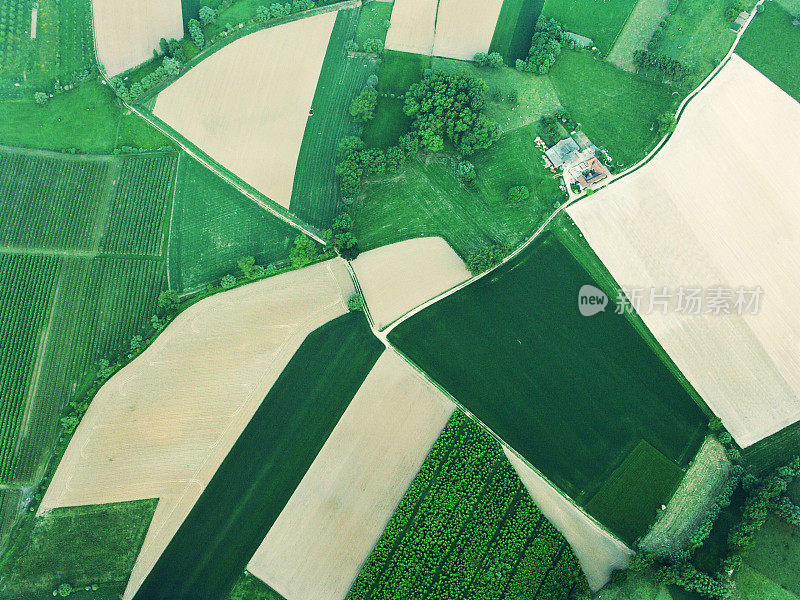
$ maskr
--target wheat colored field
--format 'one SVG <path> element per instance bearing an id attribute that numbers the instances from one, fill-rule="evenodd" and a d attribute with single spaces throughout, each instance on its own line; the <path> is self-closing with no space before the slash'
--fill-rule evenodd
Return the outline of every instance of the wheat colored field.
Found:
<path id="1" fill-rule="evenodd" d="M 248 570 L 271 586 L 284 597 L 294 600 L 339 600 L 343 599 L 454 409 L 454 405 L 391 350 L 387 350 L 376 363 L 288 503 L 248 565 Z"/>
<path id="2" fill-rule="evenodd" d="M 117 75 L 151 58 L 154 50 L 159 48 L 159 41 L 162 37 L 168 39 L 180 39 L 184 36 L 181 4 L 180 0 L 142 0 L 138 2 L 120 2 L 116 0 L 93 0 L 94 26 L 98 58 L 109 76 Z"/>
<path id="3" fill-rule="evenodd" d="M 599 590 L 609 579 L 612 571 L 626 568 L 633 553 L 627 546 L 602 528 L 513 453 L 504 448 L 504 452 L 534 501 L 545 516 L 566 539 L 572 548 L 593 591 Z"/>
<path id="4" fill-rule="evenodd" d="M 293 354 L 309 332 L 347 311 L 345 301 L 354 290 L 346 267 L 337 259 L 268 279 L 210 297 L 184 311 L 140 356 L 110 379 L 96 395 L 62 459 L 40 507 L 40 513 L 58 507 L 156 498 L 160 500 L 124 596 L 131 599 Z"/>
<path id="5" fill-rule="evenodd" d="M 438 0 L 395 0 L 385 43 L 385 47 L 390 50 L 429 55 L 433 52 L 433 48 Z"/>
<path id="6" fill-rule="evenodd" d="M 469 278 L 470 274 L 463 262 L 443 238 L 436 237 L 426 237 L 399 242 L 360 254 L 352 263 L 365 299 L 376 327 L 381 329 L 415 307 Z"/>
<path id="7" fill-rule="evenodd" d="M 504 0 L 439 0 L 433 49 L 433 55 L 471 61 L 477 52 L 488 52 L 494 33 L 502 5 Z"/>
<path id="8" fill-rule="evenodd" d="M 622 288 L 677 288 L 760 287 L 764 290 L 757 314 L 687 315 L 676 312 L 675 299 L 667 312 L 641 310 L 643 319 L 665 350 L 742 447 L 748 446 L 800 419 L 800 296 L 796 288 L 800 277 L 800 130 L 800 105 L 735 54 L 722 70 L 688 106 L 673 136 L 651 162 L 632 174 L 567 209 L 569 213 Z"/>
<path id="9" fill-rule="evenodd" d="M 438 56 L 463 60 L 472 60 L 476 52 L 487 52 L 493 37 L 503 0 L 408 0 L 395 0 L 385 45 L 387 49 L 412 53 Z"/>
<path id="10" fill-rule="evenodd" d="M 306 124 L 337 12 L 329 12 L 256 32 L 230 44 L 204 60 L 159 94 L 154 110 L 155 114 L 218 162 L 269 198 L 287 208 L 290 202 L 295 171 Z"/>

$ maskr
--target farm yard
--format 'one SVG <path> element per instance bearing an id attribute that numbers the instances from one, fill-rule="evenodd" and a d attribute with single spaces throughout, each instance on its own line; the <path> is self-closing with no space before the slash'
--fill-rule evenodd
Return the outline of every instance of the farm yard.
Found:
<path id="1" fill-rule="evenodd" d="M 797 572 L 800 513 L 800 374 L 792 296 L 800 275 L 795 230 L 800 115 L 796 52 L 800 0 L 766 0 L 748 22 L 752 2 L 732 0 L 289 0 L 152 0 L 120 6 L 110 0 L 5 0 L 0 8 L 0 595 L 13 600 L 332 600 L 432 598 L 588 600 L 800 600 Z M 674 314 L 619 311 L 623 291 L 636 285 L 758 285 L 767 290 L 756 316 L 702 315 L 685 324 Z M 576 294 L 589 284 L 611 300 L 588 319 L 576 309 Z M 690 90 L 719 65 L 719 73 L 696 96 Z M 624 172 L 661 143 L 657 152 L 633 173 Z M 742 27 L 748 27 L 730 60 L 726 57 Z"/>
<path id="2" fill-rule="evenodd" d="M 625 541 L 633 542 L 654 518 L 653 500 L 645 500 L 652 489 L 661 489 L 657 501 L 665 504 L 702 441 L 705 425 L 703 414 L 683 388 L 623 317 L 608 310 L 587 320 L 574 308 L 577 290 L 592 279 L 559 243 L 551 238 L 531 246 L 488 278 L 483 278 L 423 310 L 390 331 L 389 340 L 559 488 L 597 517 L 612 509 L 618 482 L 625 482 L 633 451 L 644 440 L 654 448 L 653 457 L 638 468 L 646 469 L 649 479 L 630 482 L 625 493 L 644 501 L 626 507 L 630 529 L 603 523 Z"/>
<path id="3" fill-rule="evenodd" d="M 791 348 L 798 336 L 792 316 L 794 310 L 784 291 L 798 268 L 790 232 L 797 214 L 787 186 L 795 185 L 780 175 L 800 168 L 797 156 L 789 150 L 799 143 L 800 105 L 736 55 L 689 106 L 667 148 L 642 169 L 594 197 L 567 210 L 616 280 L 623 286 L 681 286 L 690 281 L 699 286 L 759 286 L 775 295 L 761 306 L 757 315 L 701 315 L 688 319 L 686 315 L 656 311 L 641 316 L 668 354 L 742 447 L 747 447 L 795 422 L 800 415 L 795 391 L 798 381 L 798 366 Z M 702 192 L 707 201 L 698 205 L 697 194 Z M 682 256 L 696 257 L 688 263 Z M 714 222 L 713 231 L 704 226 Z"/>
<path id="4" fill-rule="evenodd" d="M 289 208 L 296 168 L 307 120 L 337 13 L 330 12 L 259 31 L 222 48 L 192 69 L 158 95 L 154 114 L 214 159 L 267 197 L 285 208 Z M 268 66 L 258 58 L 273 48 L 279 48 L 282 55 L 273 55 Z"/>

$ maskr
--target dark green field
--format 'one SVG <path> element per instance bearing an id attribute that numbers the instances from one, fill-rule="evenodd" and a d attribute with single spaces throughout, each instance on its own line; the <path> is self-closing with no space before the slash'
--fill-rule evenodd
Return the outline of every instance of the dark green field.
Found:
<path id="1" fill-rule="evenodd" d="M 673 110 L 681 96 L 672 96 L 672 88 L 621 70 L 609 63 L 599 60 L 589 52 L 564 51 L 552 69 L 550 75 L 562 105 L 570 114 L 573 120 L 581 124 L 582 129 L 597 146 L 607 148 L 617 166 L 630 166 L 647 154 L 656 144 L 658 137 L 652 126 L 659 115 Z"/>
<path id="2" fill-rule="evenodd" d="M 513 65 L 517 59 L 523 59 L 527 57 L 529 52 L 536 22 L 542 10 L 545 0 L 504 0 L 502 6 L 489 50 L 491 52 L 499 52 L 506 60 L 506 64 Z"/>
<path id="3" fill-rule="evenodd" d="M 74 588 L 95 584 L 122 589 L 128 580 L 156 507 L 157 500 L 143 500 L 130 502 L 54 509 L 44 516 L 38 518 L 26 545 L 18 547 L 8 559 L 0 576 L 0 595 L 7 600 L 51 600 L 53 590 L 63 583 L 68 583 Z"/>
<path id="4" fill-rule="evenodd" d="M 561 245 L 551 238 L 537 243 L 497 271 L 412 317 L 389 334 L 390 341 L 448 390 L 458 400 L 581 505 L 587 502 L 602 488 L 633 446 L 643 439 L 682 469 L 688 464 L 701 443 L 706 422 L 697 405 L 622 315 L 610 309 L 586 319 L 577 310 L 578 288 L 594 281 Z M 649 487 L 671 485 L 662 481 L 641 481 L 639 494 L 649 498 Z M 672 483 L 673 472 L 666 475 Z"/>
<path id="5" fill-rule="evenodd" d="M 471 158 L 477 173 L 477 190 L 470 190 L 456 178 L 456 160 L 448 156 L 436 156 L 410 162 L 400 175 L 369 184 L 354 206 L 358 240 L 363 249 L 368 249 L 414 237 L 433 235 L 443 236 L 462 257 L 493 243 L 517 246 L 537 228 L 556 203 L 565 199 L 550 171 L 544 168 L 538 157 L 541 151 L 533 144 L 537 134 L 534 126 L 526 126 L 506 134 L 490 148 L 479 152 Z M 520 203 L 508 202 L 508 189 L 517 185 L 527 185 L 532 198 Z"/>
<path id="6" fill-rule="evenodd" d="M 284 600 L 280 595 L 256 577 L 248 573 L 244 573 L 237 581 L 233 589 L 228 597 L 228 600 Z"/>
<path id="7" fill-rule="evenodd" d="M 629 545 L 633 545 L 637 538 L 654 521 L 657 511 L 662 505 L 665 499 L 672 496 L 683 475 L 682 469 L 647 442 L 641 440 L 593 498 L 585 506 L 590 514 L 613 530 Z M 643 486 L 641 482 L 648 482 L 648 486 Z"/>
<path id="8" fill-rule="evenodd" d="M 365 85 L 368 78 L 375 70 L 374 62 L 370 59 L 362 57 L 349 58 L 344 48 L 346 40 L 353 38 L 359 21 L 360 9 L 343 10 L 338 13 L 321 71 L 312 105 L 312 113 L 307 122 L 295 173 L 290 210 L 302 219 L 322 229 L 326 229 L 339 210 L 340 197 L 335 180 L 335 166 L 338 161 L 336 154 L 339 142 L 342 138 L 358 132 L 358 126 L 349 114 L 350 103 Z"/>
<path id="9" fill-rule="evenodd" d="M 309 467 L 380 354 L 384 346 L 371 334 L 361 311 L 339 317 L 311 333 L 292 358 L 221 465 L 186 519 L 135 596 L 136 600 L 216 600 L 226 597 Z"/>
<path id="10" fill-rule="evenodd" d="M 542 514 L 531 498 L 496 440 L 460 412 L 456 412 L 441 433 L 349 592 L 347 600 L 398 598 L 435 598 L 442 600 L 513 598 L 560 600 L 587 591 L 587 585 L 576 558 L 566 541 Z"/>
<path id="11" fill-rule="evenodd" d="M 184 292 L 194 291 L 219 282 L 224 275 L 238 271 L 237 260 L 245 256 L 254 256 L 258 265 L 280 265 L 288 261 L 289 249 L 299 232 L 264 209 L 188 155 L 182 155 L 179 164 L 170 247 L 170 281 L 172 288 Z"/>
<path id="12" fill-rule="evenodd" d="M 800 27 L 792 24 L 794 18 L 799 15 L 791 15 L 775 2 L 769 2 L 764 5 L 764 10 L 756 16 L 737 47 L 736 52 L 794 98 L 800 102 L 800 31 Z"/>
<path id="13" fill-rule="evenodd" d="M 744 449 L 742 454 L 748 463 L 753 465 L 759 470 L 764 471 L 773 469 L 785 464 L 798 454 L 800 447 L 800 421 L 799 421 Z"/>
<path id="14" fill-rule="evenodd" d="M 608 0 L 604 1 L 592 0 L 546 0 L 541 15 L 560 21 L 566 30 L 591 38 L 599 49 L 605 54 L 609 52 L 636 4 L 636 0 Z"/>
<path id="15" fill-rule="evenodd" d="M 781 588 L 796 596 L 800 596 L 800 527 L 791 525 L 775 516 L 770 516 L 756 535 L 750 550 L 745 556 L 744 563 Z"/>

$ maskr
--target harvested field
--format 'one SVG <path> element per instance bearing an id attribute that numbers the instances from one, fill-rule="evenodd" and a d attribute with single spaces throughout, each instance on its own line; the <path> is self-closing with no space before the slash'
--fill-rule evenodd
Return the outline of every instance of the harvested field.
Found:
<path id="1" fill-rule="evenodd" d="M 288 362 L 309 332 L 346 311 L 345 300 L 353 291 L 347 271 L 339 261 L 330 261 L 278 276 L 208 298 L 183 312 L 142 355 L 113 377 L 98 393 L 74 436 L 40 506 L 40 513 L 58 507 L 159 497 L 159 504 L 130 580 L 126 599 L 137 589 Z"/>
<path id="2" fill-rule="evenodd" d="M 429 55 L 433 52 L 438 0 L 395 0 L 389 28 L 386 37 L 385 48 L 390 50 Z"/>
<path id="3" fill-rule="evenodd" d="M 309 113 L 337 13 L 330 12 L 255 32 L 224 47 L 192 69 L 158 95 L 154 113 L 215 160 L 282 207 L 289 207 L 297 162 Z"/>
<path id="4" fill-rule="evenodd" d="M 183 37 L 182 9 L 180 0 L 145 0 L 138 2 L 120 2 L 116 0 L 93 0 L 94 24 L 98 58 L 109 76 L 121 73 L 139 64 L 152 57 L 154 49 L 159 48 L 159 41 L 162 37 L 179 39 Z"/>
<path id="5" fill-rule="evenodd" d="M 653 552 L 665 553 L 683 548 L 689 537 L 706 515 L 712 503 L 717 499 L 719 492 L 727 479 L 731 464 L 727 458 L 723 447 L 714 437 L 709 436 L 704 443 L 675 493 L 657 522 L 639 544 L 641 548 Z"/>
<path id="6" fill-rule="evenodd" d="M 350 587 L 451 414 L 454 407 L 439 391 L 419 375 L 392 351 L 385 351 L 373 368 L 248 566 L 250 572 L 264 581 L 284 597 L 294 600 L 339 600 L 345 597 Z"/>
<path id="7" fill-rule="evenodd" d="M 596 195 L 572 206 L 568 211 L 602 261 L 623 288 L 669 288 L 675 297 L 677 288 L 760 287 L 765 291 L 757 314 L 710 314 L 688 315 L 675 312 L 675 298 L 666 314 L 656 310 L 640 316 L 707 405 L 720 417 L 739 445 L 746 447 L 800 419 L 800 357 L 796 351 L 800 340 L 795 288 L 800 276 L 800 210 L 795 200 L 800 192 L 800 181 L 786 175 L 800 171 L 800 105 L 743 60 L 735 55 L 703 92 L 690 103 L 668 145 L 648 165 Z"/>
<path id="8" fill-rule="evenodd" d="M 626 568 L 632 551 L 621 542 L 602 528 L 553 487 L 543 478 L 512 452 L 503 450 L 536 504 L 545 516 L 568 541 L 579 561 L 591 588 L 595 591 L 601 588 L 608 580 L 612 571 Z"/>
<path id="9" fill-rule="evenodd" d="M 363 253 L 352 263 L 365 299 L 376 327 L 380 329 L 394 321 L 413 308 L 469 278 L 470 274 L 463 262 L 443 238 L 437 237 L 424 237 L 396 243 Z"/>
<path id="10" fill-rule="evenodd" d="M 471 61 L 477 52 L 488 52 L 504 0 L 439 0 L 434 39 L 433 55 Z"/>

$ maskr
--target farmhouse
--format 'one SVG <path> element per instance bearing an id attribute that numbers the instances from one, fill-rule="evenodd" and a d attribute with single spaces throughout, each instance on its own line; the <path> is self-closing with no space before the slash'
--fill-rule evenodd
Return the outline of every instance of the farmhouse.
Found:
<path id="1" fill-rule="evenodd" d="M 591 188 L 604 180 L 609 176 L 609 172 L 597 157 L 597 147 L 589 142 L 585 135 L 581 134 L 586 143 L 583 148 L 571 137 L 563 139 L 549 149 L 545 151 L 545 156 L 555 169 L 562 169 L 567 185 L 574 181 L 583 189 Z"/>

